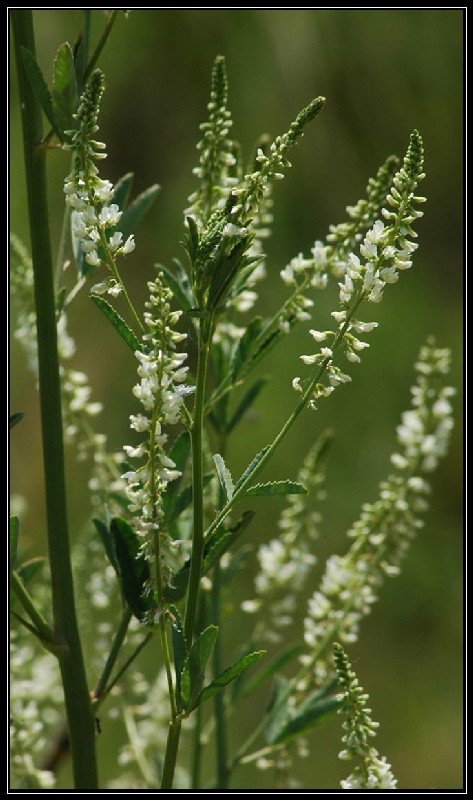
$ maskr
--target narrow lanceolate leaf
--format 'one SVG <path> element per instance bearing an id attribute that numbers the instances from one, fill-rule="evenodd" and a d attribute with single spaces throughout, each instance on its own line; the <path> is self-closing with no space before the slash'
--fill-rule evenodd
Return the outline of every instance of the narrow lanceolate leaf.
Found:
<path id="1" fill-rule="evenodd" d="M 223 458 L 218 453 L 213 456 L 216 467 L 219 480 L 225 495 L 226 501 L 230 501 L 233 495 L 234 489 L 232 478 L 230 473 L 224 462 Z"/>
<path id="2" fill-rule="evenodd" d="M 240 690 L 236 693 L 235 698 L 243 698 L 254 692 L 284 666 L 288 662 L 300 654 L 304 649 L 304 645 L 292 645 L 274 658 L 267 666 L 259 671 L 252 679 L 241 686 Z"/>
<path id="3" fill-rule="evenodd" d="M 107 557 L 110 563 L 113 567 L 118 577 L 120 573 L 120 569 L 117 558 L 114 541 L 110 528 L 101 520 L 96 518 L 92 520 L 101 540 Z"/>
<path id="4" fill-rule="evenodd" d="M 196 700 L 202 688 L 204 680 L 206 667 L 214 646 L 218 633 L 218 628 L 212 624 L 204 630 L 194 642 L 185 660 L 181 675 L 181 697 L 184 709 L 188 714 L 195 706 Z"/>
<path id="5" fill-rule="evenodd" d="M 264 377 L 261 377 L 251 386 L 245 394 L 235 410 L 227 426 L 226 431 L 228 434 L 232 432 L 235 427 L 240 421 L 246 412 L 254 402 L 261 391 L 268 382 L 268 378 Z"/>
<path id="6" fill-rule="evenodd" d="M 148 602 L 143 596 L 144 585 L 150 580 L 149 564 L 140 552 L 140 541 L 130 525 L 120 518 L 116 517 L 111 520 L 110 529 L 113 539 L 119 571 L 119 577 L 124 598 L 135 616 L 140 620 L 151 605 L 151 597 Z"/>
<path id="7" fill-rule="evenodd" d="M 16 412 L 12 414 L 11 413 L 9 420 L 9 428 L 11 429 L 17 425 L 23 418 L 24 416 L 24 412 Z"/>
<path id="8" fill-rule="evenodd" d="M 94 303 L 109 321 L 123 340 L 130 348 L 134 353 L 138 350 L 142 350 L 143 346 L 139 340 L 120 315 L 116 311 L 102 296 L 91 293 L 90 296 Z"/>
<path id="9" fill-rule="evenodd" d="M 9 544 L 10 548 L 10 570 L 15 569 L 16 565 L 17 557 L 18 546 L 19 532 L 19 517 L 15 515 L 10 516 L 10 521 L 9 536 L 10 540 Z"/>
<path id="10" fill-rule="evenodd" d="M 288 480 L 281 481 L 277 481 L 261 484 L 256 484 L 245 491 L 245 496 L 263 496 L 284 495 L 307 494 L 307 489 L 300 483 Z"/>
<path id="11" fill-rule="evenodd" d="M 130 172 L 122 176 L 116 183 L 113 190 L 113 194 L 108 205 L 115 204 L 123 211 L 127 207 L 133 184 L 134 174 Z"/>
<path id="12" fill-rule="evenodd" d="M 292 739 L 306 734 L 325 717 L 335 711 L 340 707 L 341 701 L 336 697 L 332 696 L 318 700 L 311 705 L 304 703 L 304 709 L 297 711 L 295 715 L 285 723 L 275 736 L 271 738 L 270 744 L 282 744 L 288 742 Z"/>
<path id="13" fill-rule="evenodd" d="M 163 265 L 155 265 L 162 274 L 168 286 L 171 290 L 176 300 L 184 312 L 189 312 L 196 306 L 196 301 L 193 295 L 188 276 L 184 268 L 177 259 L 173 259 L 174 268 L 173 272 Z"/>
<path id="14" fill-rule="evenodd" d="M 254 472 L 263 458 L 266 454 L 270 448 L 270 446 L 266 446 L 255 456 L 240 478 L 235 486 L 235 491 L 237 491 L 240 487 Z"/>
<path id="15" fill-rule="evenodd" d="M 36 98 L 58 138 L 62 141 L 62 131 L 55 117 L 53 109 L 53 102 L 51 94 L 40 69 L 34 57 L 27 48 L 20 46 L 22 62 Z"/>
<path id="16" fill-rule="evenodd" d="M 207 574 L 214 565 L 221 557 L 234 543 L 250 523 L 256 513 L 250 510 L 245 512 L 235 525 L 228 530 L 220 528 L 206 543 L 204 550 L 204 556 L 202 570 L 203 575 Z M 177 603 L 186 593 L 189 576 L 190 560 L 188 560 L 180 570 L 174 574 L 170 583 L 164 590 L 164 598 L 166 602 Z M 180 498 L 186 495 L 187 504 L 192 501 L 192 487 L 186 487 L 181 494 Z M 213 475 L 206 476 L 211 479 Z"/>
<path id="17" fill-rule="evenodd" d="M 59 127 L 62 132 L 69 130 L 74 127 L 73 115 L 79 102 L 76 80 L 74 58 L 70 45 L 66 42 L 60 46 L 56 54 L 54 65 L 52 97 L 54 115 Z"/>
<path id="18" fill-rule="evenodd" d="M 138 196 L 128 207 L 123 213 L 120 219 L 119 228 L 125 240 L 131 234 L 153 205 L 160 190 L 160 185 L 154 184 Z"/>
<path id="19" fill-rule="evenodd" d="M 275 674 L 271 697 L 266 711 L 268 715 L 264 732 L 264 737 L 267 743 L 271 744 L 285 725 L 289 717 L 288 700 L 288 688 L 289 682 L 287 678 L 279 674 Z"/>
<path id="20" fill-rule="evenodd" d="M 164 521 L 166 526 L 170 525 L 175 519 L 175 510 L 184 471 L 190 454 L 191 444 L 191 439 L 189 431 L 184 431 L 175 440 L 169 453 L 169 457 L 174 463 L 181 476 L 168 483 L 163 499 Z"/>
<path id="21" fill-rule="evenodd" d="M 263 656 L 267 653 L 264 649 L 249 654 L 243 657 L 222 673 L 203 689 L 196 699 L 191 710 L 192 710 L 219 692 L 244 672 Z"/>
<path id="22" fill-rule="evenodd" d="M 261 317 L 255 317 L 249 324 L 239 341 L 231 361 L 230 370 L 232 381 L 235 381 L 243 365 L 248 359 L 255 342 L 261 331 L 262 325 L 262 321 Z"/>

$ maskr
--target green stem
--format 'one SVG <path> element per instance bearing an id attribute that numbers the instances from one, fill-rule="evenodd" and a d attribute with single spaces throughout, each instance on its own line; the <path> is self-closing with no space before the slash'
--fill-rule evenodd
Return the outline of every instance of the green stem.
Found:
<path id="1" fill-rule="evenodd" d="M 172 787 L 179 743 L 181 727 L 181 718 L 176 718 L 171 721 L 169 727 L 165 759 L 161 784 L 161 789 L 171 789 Z"/>
<path id="2" fill-rule="evenodd" d="M 117 659 L 124 640 L 127 633 L 130 621 L 132 617 L 132 611 L 127 605 L 122 614 L 122 618 L 113 640 L 111 649 L 107 659 L 102 673 L 96 687 L 92 693 L 93 699 L 95 703 L 100 703 L 106 693 L 107 682 L 111 674 Z"/>
<path id="3" fill-rule="evenodd" d="M 54 644 L 54 633 L 43 616 L 37 608 L 23 581 L 16 571 L 12 571 L 11 578 L 11 588 L 24 609 L 33 623 L 35 628 L 35 633 L 48 648 Z"/>
<path id="4" fill-rule="evenodd" d="M 193 735 L 192 768 L 191 787 L 194 791 L 200 788 L 201 772 L 202 739 L 202 706 L 198 706 L 195 712 L 195 721 Z"/>
<path id="5" fill-rule="evenodd" d="M 271 459 L 275 451 L 287 434 L 311 398 L 315 388 L 322 378 L 332 358 L 327 357 L 320 364 L 291 414 L 279 431 L 274 440 L 255 467 L 237 489 L 205 533 L 205 540 L 208 540 L 221 524 L 232 508 L 245 494 L 248 487 Z M 355 300 L 345 322 L 336 335 L 331 348 L 334 353 L 339 346 L 359 305 L 365 297 L 361 291 L 359 295 Z"/>
<path id="6" fill-rule="evenodd" d="M 228 744 L 224 692 L 220 691 L 214 698 L 214 711 L 216 727 L 215 737 L 216 747 L 217 789 L 222 790 L 227 789 L 229 776 L 228 763 Z M 218 561 L 214 569 L 211 598 L 212 606 L 212 622 L 220 629 L 220 597 L 221 571 L 220 564 Z M 213 673 L 215 677 L 221 674 L 222 670 L 221 636 L 217 636 L 213 652 Z"/>
<path id="7" fill-rule="evenodd" d="M 84 73 L 83 80 L 84 84 L 92 72 L 104 47 L 109 36 L 119 11 L 115 9 L 111 11 L 107 20 L 104 30 Z"/>
<path id="8" fill-rule="evenodd" d="M 52 599 L 55 639 L 64 645 L 58 657 L 63 684 L 72 755 L 75 789 L 92 789 L 97 787 L 97 775 L 94 722 L 88 690 L 83 656 L 76 615 L 67 520 L 59 366 L 58 360 L 55 299 L 47 201 L 46 170 L 46 149 L 37 145 L 42 141 L 43 132 L 41 112 L 23 67 L 20 48 L 24 46 L 35 56 L 35 43 L 31 9 L 14 9 L 11 13 L 17 63 L 24 144 L 24 153 L 36 306 L 40 402 L 42 425 L 48 543 L 52 585 Z"/>
<path id="9" fill-rule="evenodd" d="M 191 432 L 192 448 L 193 521 L 194 525 L 189 581 L 185 613 L 184 634 L 189 648 L 192 643 L 197 606 L 204 547 L 203 471 L 203 455 L 202 446 L 203 424 L 206 378 L 211 338 L 212 322 L 204 319 L 200 321 L 198 360 L 193 424 Z"/>
<path id="10" fill-rule="evenodd" d="M 137 657 L 147 644 L 153 637 L 153 633 L 150 632 L 137 647 L 130 657 L 126 661 L 117 673 L 111 682 L 105 688 L 102 695 L 102 699 L 104 699 L 118 682 L 129 667 Z"/>
<path id="11" fill-rule="evenodd" d="M 115 260 L 110 252 L 110 249 L 103 229 L 98 225 L 100 233 L 100 241 L 105 253 L 107 265 L 110 269 L 114 278 L 121 288 L 124 298 L 133 319 L 140 333 L 143 334 L 145 329 L 134 307 L 119 273 L 116 264 Z M 93 205 L 94 201 L 91 197 L 91 204 Z"/>

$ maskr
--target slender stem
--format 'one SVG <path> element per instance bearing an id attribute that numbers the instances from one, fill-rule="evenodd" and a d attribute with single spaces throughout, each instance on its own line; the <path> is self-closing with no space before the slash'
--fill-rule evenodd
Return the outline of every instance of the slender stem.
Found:
<path id="1" fill-rule="evenodd" d="M 110 269 L 114 278 L 121 288 L 124 298 L 133 319 L 140 333 L 143 334 L 145 329 L 135 309 L 117 268 L 115 260 L 112 255 L 103 229 L 97 224 L 100 234 L 100 241 L 105 253 L 105 258 L 107 265 Z M 90 196 L 91 205 L 94 205 L 94 198 Z"/>
<path id="2" fill-rule="evenodd" d="M 273 441 L 254 468 L 242 482 L 213 522 L 205 532 L 205 540 L 208 540 L 221 524 L 231 509 L 245 493 L 248 487 L 271 459 L 275 451 L 287 434 L 312 396 L 315 388 L 322 378 L 332 358 L 328 357 L 322 361 L 299 400 L 292 413 L 281 428 Z M 342 341 L 353 316 L 364 297 L 361 291 L 352 306 L 345 322 L 336 335 L 331 348 L 334 353 Z"/>
<path id="3" fill-rule="evenodd" d="M 229 776 L 228 763 L 228 742 L 225 709 L 225 701 L 224 692 L 220 691 L 214 698 L 214 711 L 216 726 L 215 736 L 217 779 L 217 789 L 222 790 L 227 789 Z M 220 606 L 221 584 L 221 573 L 220 562 L 216 563 L 213 574 L 213 580 L 211 597 L 212 607 L 212 622 L 220 629 Z M 221 637 L 217 636 L 213 652 L 213 673 L 215 677 L 221 674 L 222 670 Z"/>
<path id="4" fill-rule="evenodd" d="M 11 588 L 13 591 L 34 625 L 36 635 L 41 639 L 45 646 L 49 647 L 54 644 L 54 632 L 36 606 L 23 581 L 16 571 L 12 571 L 11 578 Z"/>
<path id="5" fill-rule="evenodd" d="M 101 701 L 102 697 L 106 692 L 107 683 L 115 664 L 127 633 L 130 621 L 132 617 L 132 611 L 127 605 L 122 614 L 122 619 L 113 639 L 112 646 L 103 670 L 96 687 L 92 694 L 93 698 L 96 703 Z"/>
<path id="6" fill-rule="evenodd" d="M 193 539 L 188 590 L 185 613 L 184 634 L 189 647 L 192 643 L 197 606 L 204 547 L 203 473 L 203 458 L 202 445 L 203 423 L 206 378 L 210 346 L 212 323 L 207 320 L 200 320 L 198 360 L 194 414 L 191 436 L 192 442 L 192 475 L 193 497 Z"/>
<path id="7" fill-rule="evenodd" d="M 42 141 L 43 132 L 41 112 L 23 66 L 20 47 L 25 46 L 34 56 L 35 44 L 31 9 L 14 9 L 11 14 L 17 63 L 24 143 L 24 150 L 36 308 L 40 399 L 45 483 L 48 544 L 52 586 L 52 598 L 55 638 L 64 645 L 58 656 L 64 690 L 66 711 L 70 736 L 75 788 L 92 790 L 97 787 L 97 775 L 94 722 L 88 690 L 83 656 L 76 615 L 67 520 L 59 365 L 58 361 L 55 299 L 47 201 L 46 170 L 46 149 L 37 145 Z"/>
<path id="8" fill-rule="evenodd" d="M 83 80 L 85 82 L 92 72 L 105 45 L 116 19 L 118 12 L 117 8 L 116 10 L 111 10 L 101 37 L 93 53 L 86 69 L 84 73 Z"/>
<path id="9" fill-rule="evenodd" d="M 171 721 L 169 727 L 165 759 L 161 784 L 161 789 L 171 789 L 172 787 L 179 743 L 181 727 L 181 718 L 176 718 Z"/>
<path id="10" fill-rule="evenodd" d="M 153 633 L 151 631 L 137 647 L 130 657 L 126 661 L 124 665 L 122 666 L 108 686 L 107 685 L 102 694 L 102 699 L 104 699 L 118 682 L 129 667 L 137 657 L 147 644 L 153 637 Z"/>
<path id="11" fill-rule="evenodd" d="M 194 791 L 200 788 L 201 772 L 202 739 L 202 706 L 198 706 L 195 712 L 195 719 L 193 735 L 192 766 L 191 786 Z"/>
<path id="12" fill-rule="evenodd" d="M 56 291 L 60 290 L 62 277 L 64 270 L 64 266 L 67 246 L 69 238 L 69 232 L 71 213 L 71 206 L 66 206 L 64 210 L 60 238 L 56 260 L 55 273 L 55 287 Z"/>

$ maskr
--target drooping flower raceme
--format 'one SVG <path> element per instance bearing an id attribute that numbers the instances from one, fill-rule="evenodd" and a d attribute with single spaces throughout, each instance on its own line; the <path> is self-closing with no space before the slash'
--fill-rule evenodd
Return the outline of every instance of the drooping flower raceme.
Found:
<path id="1" fill-rule="evenodd" d="M 165 427 L 179 423 L 184 397 L 194 390 L 184 384 L 188 368 L 183 364 L 188 354 L 176 351 L 176 346 L 186 338 L 186 334 L 178 333 L 175 326 L 182 312 L 171 310 L 172 292 L 162 284 L 159 274 L 154 281 L 149 282 L 150 296 L 146 304 L 147 310 L 144 316 L 147 332 L 143 337 L 143 348 L 135 353 L 138 363 L 138 374 L 140 379 L 133 389 L 134 396 L 141 402 L 142 412 L 129 417 L 133 431 L 145 435 L 140 444 L 124 446 L 127 457 L 138 462 L 139 466 L 123 475 L 127 483 L 127 493 L 136 531 L 142 540 L 142 549 L 148 559 L 155 564 L 158 595 L 169 579 L 171 566 L 170 539 L 162 524 L 163 510 L 163 494 L 168 483 L 180 475 L 174 463 L 166 453 L 167 433 Z"/>
<path id="2" fill-rule="evenodd" d="M 115 260 L 118 255 L 126 255 L 135 249 L 133 234 L 123 241 L 123 234 L 117 229 L 122 213 L 116 203 L 112 203 L 114 188 L 110 181 L 100 178 L 95 162 L 106 157 L 105 144 L 93 138 L 98 130 L 97 121 L 100 103 L 104 89 L 104 76 L 100 70 L 95 70 L 92 75 L 83 93 L 78 110 L 74 116 L 78 124 L 77 130 L 67 131 L 69 140 L 63 147 L 74 152 L 72 170 L 65 180 L 64 189 L 67 204 L 73 209 L 72 228 L 74 237 L 79 240 L 87 262 L 90 266 L 98 268 L 104 261 L 112 271 L 113 277 L 108 288 L 110 294 L 114 296 L 120 292 L 122 287 L 115 269 Z"/>
<path id="3" fill-rule="evenodd" d="M 337 711 L 344 716 L 343 728 L 345 732 L 342 738 L 345 748 L 339 754 L 339 758 L 343 760 L 356 759 L 360 761 L 350 776 L 345 780 L 341 781 L 342 788 L 350 790 L 367 789 L 396 790 L 397 782 L 392 773 L 391 767 L 384 756 L 380 757 L 378 752 L 369 742 L 376 734 L 379 724 L 371 719 L 371 709 L 367 708 L 368 695 L 364 693 L 353 670 L 345 652 L 340 644 L 334 644 L 333 649 L 338 678 L 342 692 L 340 696 L 341 706 Z"/>
<path id="4" fill-rule="evenodd" d="M 453 423 L 450 399 L 455 389 L 442 385 L 444 377 L 449 371 L 450 355 L 448 350 L 437 347 L 430 341 L 426 346 L 422 347 L 415 367 L 418 375 L 416 384 L 412 388 L 412 407 L 402 415 L 402 422 L 397 431 L 399 451 L 391 457 L 395 470 L 380 486 L 379 498 L 373 503 L 365 504 L 360 517 L 347 533 L 354 542 L 344 556 L 329 556 L 319 590 L 308 600 L 308 612 L 304 622 L 306 644 L 309 652 L 301 658 L 304 663 L 314 668 L 316 680 L 324 680 L 328 671 L 322 654 L 336 635 L 345 644 L 357 641 L 361 619 L 370 613 L 372 604 L 378 599 L 378 591 L 385 577 L 399 574 L 399 566 L 416 532 L 423 524 L 420 514 L 427 508 L 426 496 L 431 488 L 423 475 L 435 469 L 439 459 L 445 455 Z"/>

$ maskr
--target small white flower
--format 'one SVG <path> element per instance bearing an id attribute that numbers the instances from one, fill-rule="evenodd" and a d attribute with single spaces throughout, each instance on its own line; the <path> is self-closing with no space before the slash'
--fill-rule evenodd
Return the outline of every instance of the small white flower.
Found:
<path id="1" fill-rule="evenodd" d="M 316 355 L 301 355 L 300 358 L 303 362 L 304 364 L 309 365 L 313 365 L 319 358 L 318 354 L 314 354 Z"/>
<path id="2" fill-rule="evenodd" d="M 322 332 L 315 330 L 311 329 L 309 332 L 312 337 L 313 337 L 315 341 L 320 342 L 326 340 L 327 336 L 327 332 Z"/>
<path id="3" fill-rule="evenodd" d="M 92 251 L 86 254 L 85 259 L 88 264 L 92 266 L 100 266 L 101 262 L 96 251 L 92 249 Z"/>

